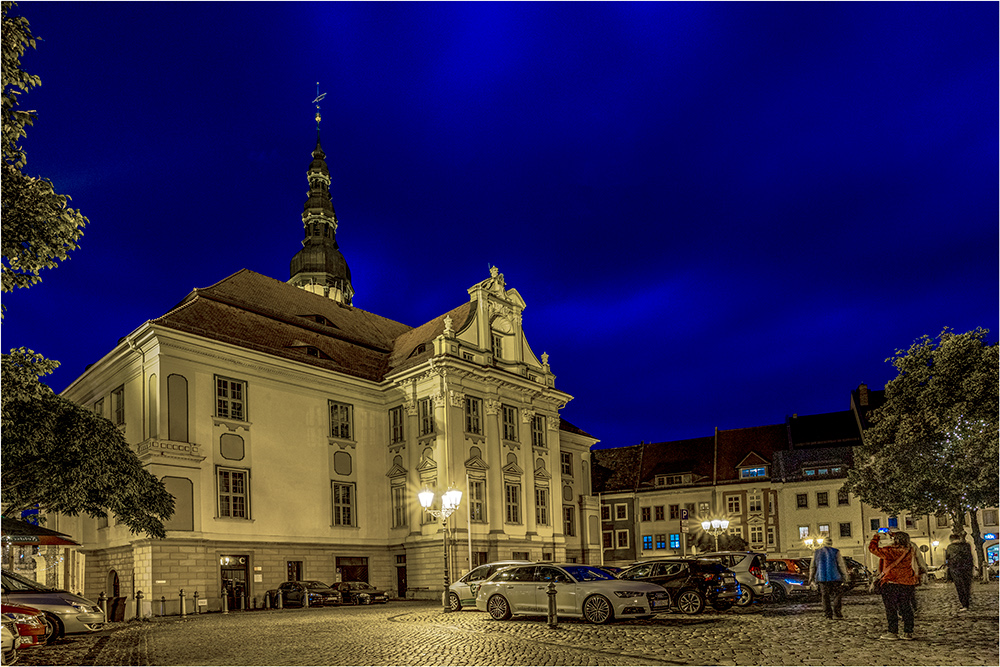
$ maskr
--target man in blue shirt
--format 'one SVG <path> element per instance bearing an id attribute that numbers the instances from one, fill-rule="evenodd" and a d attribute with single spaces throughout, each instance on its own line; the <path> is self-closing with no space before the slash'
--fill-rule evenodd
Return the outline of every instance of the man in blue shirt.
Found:
<path id="1" fill-rule="evenodd" d="M 849 576 L 847 568 L 842 556 L 838 550 L 832 546 L 832 539 L 828 536 L 824 541 L 824 546 L 816 550 L 810 563 L 809 584 L 817 583 L 823 604 L 825 616 L 829 619 L 835 618 L 842 619 L 842 598 L 844 594 L 843 586 Z"/>

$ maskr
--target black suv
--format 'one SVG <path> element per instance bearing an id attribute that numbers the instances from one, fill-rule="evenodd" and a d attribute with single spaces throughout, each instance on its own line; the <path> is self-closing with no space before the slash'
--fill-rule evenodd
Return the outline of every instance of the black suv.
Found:
<path id="1" fill-rule="evenodd" d="M 739 589 L 734 572 L 717 562 L 694 558 L 677 557 L 647 561 L 635 565 L 617 574 L 620 579 L 644 581 L 663 586 L 670 595 L 671 603 L 685 614 L 697 614 L 702 612 L 707 602 L 717 610 L 726 610 L 732 607 L 739 596 Z"/>

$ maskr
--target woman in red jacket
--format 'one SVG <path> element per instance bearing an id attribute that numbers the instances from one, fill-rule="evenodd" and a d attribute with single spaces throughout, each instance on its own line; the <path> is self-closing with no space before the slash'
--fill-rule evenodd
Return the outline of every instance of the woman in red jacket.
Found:
<path id="1" fill-rule="evenodd" d="M 881 590 L 888 626 L 888 633 L 881 635 L 880 639 L 887 640 L 905 639 L 910 641 L 913 637 L 915 597 L 915 590 L 920 580 L 919 566 L 916 562 L 915 549 L 907 533 L 896 532 L 891 534 L 892 543 L 883 547 L 879 546 L 880 533 L 874 533 L 869 544 L 869 551 L 880 558 L 879 568 L 882 583 Z M 903 618 L 903 634 L 898 636 L 899 624 L 899 615 Z"/>

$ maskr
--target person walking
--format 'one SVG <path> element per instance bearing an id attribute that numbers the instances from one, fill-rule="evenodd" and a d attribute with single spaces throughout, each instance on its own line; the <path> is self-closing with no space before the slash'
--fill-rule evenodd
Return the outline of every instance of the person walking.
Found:
<path id="1" fill-rule="evenodd" d="M 974 566 L 971 546 L 963 538 L 961 534 L 951 534 L 950 543 L 946 549 L 945 556 L 945 562 L 956 589 L 961 611 L 968 611 L 971 603 L 971 587 Z"/>
<path id="2" fill-rule="evenodd" d="M 832 538 L 826 537 L 823 546 L 815 551 L 810 564 L 808 584 L 817 583 L 819 590 L 826 619 L 842 619 L 842 600 L 844 593 L 844 584 L 850 577 L 843 557 L 839 550 L 833 547 Z"/>
<path id="3" fill-rule="evenodd" d="M 884 547 L 879 545 L 881 533 L 876 532 L 872 537 L 869 544 L 869 551 L 880 558 L 879 568 L 881 580 L 881 594 L 886 614 L 887 624 L 887 632 L 879 637 L 883 640 L 913 640 L 915 589 L 920 580 L 919 566 L 915 554 L 915 549 L 907 533 L 897 532 L 891 534 L 892 543 Z M 899 633 L 899 617 L 903 620 L 903 633 Z"/>

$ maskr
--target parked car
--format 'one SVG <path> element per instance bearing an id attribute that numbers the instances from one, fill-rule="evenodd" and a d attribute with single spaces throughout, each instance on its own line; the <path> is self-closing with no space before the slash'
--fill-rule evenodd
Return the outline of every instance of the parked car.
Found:
<path id="1" fill-rule="evenodd" d="M 599 624 L 626 617 L 648 618 L 669 608 L 670 597 L 663 587 L 645 582 L 622 580 L 597 567 L 577 564 L 545 564 L 516 565 L 500 570 L 480 585 L 476 599 L 476 608 L 487 612 L 496 620 L 507 620 L 513 615 L 546 615 L 548 610 L 548 583 L 555 583 L 557 614 L 562 617 L 581 617 L 592 623 Z"/>
<path id="2" fill-rule="evenodd" d="M 767 558 L 765 564 L 766 569 L 769 573 L 776 572 L 787 572 L 804 575 L 808 576 L 809 566 L 809 559 L 777 558 Z"/>
<path id="3" fill-rule="evenodd" d="M 475 608 L 475 600 L 477 591 L 480 584 L 501 569 L 517 564 L 530 564 L 532 561 L 520 560 L 504 560 L 480 565 L 464 575 L 449 586 L 449 605 L 452 611 L 458 611 L 464 608 Z"/>
<path id="4" fill-rule="evenodd" d="M 611 574 L 617 578 L 623 570 L 624 571 L 626 568 L 616 566 L 600 565 L 594 565 L 594 567 L 597 567 Z"/>
<path id="5" fill-rule="evenodd" d="M 344 601 L 341 592 L 335 588 L 321 581 L 313 580 L 304 580 L 302 581 L 290 581 L 282 582 L 277 589 L 268 590 L 267 594 L 271 601 L 272 606 L 276 605 L 279 594 L 283 606 L 303 606 L 307 594 L 309 606 L 321 606 L 340 605 Z"/>
<path id="6" fill-rule="evenodd" d="M 946 581 L 948 577 L 948 570 L 946 565 L 942 564 L 941 565 L 931 566 L 928 567 L 927 574 L 929 579 L 937 581 Z"/>
<path id="7" fill-rule="evenodd" d="M 20 639 L 18 648 L 36 647 L 45 645 L 46 625 L 44 621 L 44 613 L 37 609 L 30 607 L 19 605 L 1 604 L 0 611 L 5 618 L 14 621 L 17 633 Z"/>
<path id="8" fill-rule="evenodd" d="M 50 643 L 67 634 L 75 634 L 95 632 L 103 629 L 106 620 L 104 613 L 98 605 L 90 600 L 67 591 L 47 587 L 8 570 L 2 570 L 2 603 L 34 607 L 43 613 L 46 627 L 45 642 Z"/>
<path id="9" fill-rule="evenodd" d="M 690 558 L 676 557 L 648 561 L 635 565 L 621 572 L 618 577 L 624 580 L 643 581 L 663 586 L 670 595 L 671 604 L 686 614 L 697 614 L 702 612 L 708 603 L 718 610 L 725 610 L 731 608 L 739 596 L 739 586 L 733 572 L 718 562 Z"/>
<path id="10" fill-rule="evenodd" d="M 389 597 L 387 592 L 379 590 L 367 582 L 355 581 L 343 582 L 335 584 L 342 595 L 344 604 L 383 604 L 387 603 Z"/>
<path id="11" fill-rule="evenodd" d="M 768 580 L 768 574 L 765 568 L 766 557 L 765 553 L 734 551 L 723 551 L 703 554 L 699 554 L 698 558 L 716 560 L 729 569 L 733 571 L 740 586 L 740 595 L 735 604 L 740 607 L 747 607 L 756 599 L 765 597 L 771 594 L 772 588 Z"/>
<path id="12" fill-rule="evenodd" d="M 779 603 L 787 601 L 791 598 L 803 598 L 812 596 L 817 592 L 808 586 L 808 575 L 784 571 L 768 571 L 768 580 L 772 588 L 770 596 L 771 601 Z"/>
<path id="13" fill-rule="evenodd" d="M 12 620 L 2 617 L 0 625 L 0 645 L 2 645 L 2 660 L 4 665 L 13 665 L 17 660 L 17 649 L 19 642 L 19 638 L 15 624 Z"/>
<path id="14" fill-rule="evenodd" d="M 856 587 L 860 587 L 866 589 L 872 575 L 870 571 L 864 564 L 849 556 L 845 556 L 844 559 L 849 575 L 846 585 L 846 590 L 850 590 Z M 794 559 L 798 564 L 799 571 L 804 575 L 808 576 L 811 564 L 811 558 Z"/>

